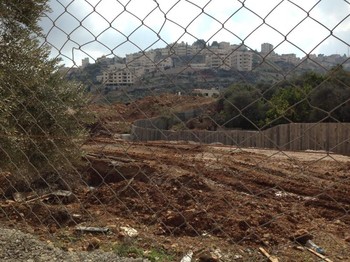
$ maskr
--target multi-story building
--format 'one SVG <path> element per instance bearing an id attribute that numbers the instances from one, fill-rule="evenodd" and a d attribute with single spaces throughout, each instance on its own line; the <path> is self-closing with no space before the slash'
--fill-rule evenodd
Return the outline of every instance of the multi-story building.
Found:
<path id="1" fill-rule="evenodd" d="M 208 67 L 213 68 L 229 70 L 231 68 L 230 53 L 228 50 L 220 49 L 218 48 L 214 48 L 216 49 L 211 49 L 212 52 L 208 52 L 208 53 L 205 60 Z"/>
<path id="2" fill-rule="evenodd" d="M 232 47 L 229 42 L 221 42 L 218 44 L 218 48 L 221 49 L 228 50 L 232 49 Z"/>
<path id="3" fill-rule="evenodd" d="M 89 58 L 87 57 L 83 59 L 82 60 L 82 68 L 84 68 L 91 63 L 89 63 Z"/>
<path id="4" fill-rule="evenodd" d="M 171 57 L 165 57 L 167 58 L 163 58 L 157 62 L 156 63 L 157 69 L 161 71 L 166 69 L 169 68 L 173 67 L 173 61 Z"/>
<path id="5" fill-rule="evenodd" d="M 164 70 L 173 66 L 173 62 L 171 57 L 167 56 L 169 57 L 162 58 L 161 55 L 159 56 L 156 51 L 152 50 L 153 51 L 144 52 L 140 52 L 126 55 L 126 65 L 130 68 L 134 69 L 137 77 L 139 77 L 144 74 L 147 73 L 156 71 L 160 71 Z"/>
<path id="6" fill-rule="evenodd" d="M 168 46 L 161 51 L 163 57 L 164 56 L 186 56 L 193 55 L 195 51 L 195 47 L 191 46 L 193 45 L 187 45 L 189 44 L 182 41 L 181 43 L 176 43 L 168 45 Z"/>
<path id="7" fill-rule="evenodd" d="M 199 70 L 213 68 L 228 70 L 233 69 L 240 71 L 251 71 L 253 62 L 253 52 L 249 50 L 245 45 L 232 45 L 228 42 L 221 42 L 211 46 L 189 45 L 186 43 L 182 42 L 169 45 L 165 48 L 160 48 L 155 50 L 145 51 L 129 54 L 127 54 L 124 61 L 120 57 L 118 61 L 114 59 L 112 63 L 104 56 L 98 59 L 97 62 L 105 62 L 107 68 L 102 74 L 96 78 L 108 86 L 131 85 L 140 77 L 147 73 L 161 71 L 175 67 L 173 56 L 195 56 L 199 55 L 203 59 L 192 59 L 189 65 L 193 69 Z M 296 64 L 300 60 L 294 54 L 278 55 L 273 52 L 273 45 L 264 42 L 261 46 L 261 53 L 271 54 L 267 57 L 273 61 L 276 59 Z M 84 59 L 82 64 L 85 65 L 88 63 L 88 59 Z"/>
<path id="8" fill-rule="evenodd" d="M 156 52 L 154 51 L 149 51 L 147 52 L 140 52 L 126 55 L 126 64 L 127 66 L 136 70 L 138 76 L 140 76 L 145 73 L 148 72 L 154 71 L 156 68 L 155 62 Z"/>
<path id="9" fill-rule="evenodd" d="M 273 53 L 274 46 L 272 44 L 268 43 L 264 43 L 262 44 L 261 45 L 261 53 L 265 55 L 271 53 Z"/>
<path id="10" fill-rule="evenodd" d="M 242 71 L 248 71 L 252 70 L 252 66 L 253 56 L 252 52 L 248 50 L 245 46 L 229 45 L 225 42 L 221 42 L 218 47 L 212 48 L 209 50 L 212 52 L 208 52 L 206 56 L 206 63 L 208 67 L 215 68 L 219 68 L 229 70 L 233 68 Z"/>
<path id="11" fill-rule="evenodd" d="M 116 64 L 108 66 L 107 70 L 104 71 L 101 76 L 99 76 L 100 81 L 107 86 L 117 87 L 118 86 L 126 86 L 131 85 L 134 83 L 135 77 L 135 70 L 126 66 L 127 65 L 121 64 Z"/>
<path id="12" fill-rule="evenodd" d="M 236 69 L 239 71 L 250 71 L 252 70 L 253 58 L 253 54 L 251 51 L 245 50 L 237 50 L 236 52 L 235 50 L 231 56 L 231 67 Z"/>
<path id="13" fill-rule="evenodd" d="M 296 54 L 290 53 L 292 54 L 284 54 L 277 56 L 276 55 L 275 61 L 281 61 L 293 64 L 295 65 L 299 63 L 300 61 L 300 60 L 297 56 L 296 58 Z"/>

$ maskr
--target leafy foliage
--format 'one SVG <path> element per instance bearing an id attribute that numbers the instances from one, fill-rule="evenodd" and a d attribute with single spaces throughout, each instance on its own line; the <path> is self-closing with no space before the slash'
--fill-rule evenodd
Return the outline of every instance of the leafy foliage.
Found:
<path id="1" fill-rule="evenodd" d="M 218 122 L 226 127 L 234 128 L 255 129 L 270 127 L 279 124 L 294 122 L 350 122 L 350 74 L 341 67 L 337 67 L 323 75 L 312 72 L 307 73 L 279 83 L 269 85 L 265 83 L 261 83 L 254 85 L 244 83 L 231 86 L 226 92 L 223 99 L 218 102 L 218 109 L 219 113 Z"/>
<path id="2" fill-rule="evenodd" d="M 18 170 L 25 170 L 29 174 L 35 174 L 66 171 L 71 170 L 81 157 L 81 144 L 86 134 L 83 123 L 91 118 L 85 111 L 88 100 L 83 87 L 64 80 L 60 72 L 57 59 L 50 59 L 48 48 L 40 44 L 38 37 L 42 34 L 37 23 L 39 18 L 48 8 L 45 0 L 9 1 L 0 1 L 0 58 L 0 159 L 3 169 Z"/>
<path id="3" fill-rule="evenodd" d="M 261 99 L 261 95 L 259 91 L 253 85 L 247 84 L 238 84 L 232 86 L 227 92 L 224 99 L 221 101 L 223 109 L 222 114 L 222 119 L 226 127 L 236 128 L 251 129 L 255 129 L 262 125 L 261 120 L 264 119 L 266 110 L 264 101 Z"/>

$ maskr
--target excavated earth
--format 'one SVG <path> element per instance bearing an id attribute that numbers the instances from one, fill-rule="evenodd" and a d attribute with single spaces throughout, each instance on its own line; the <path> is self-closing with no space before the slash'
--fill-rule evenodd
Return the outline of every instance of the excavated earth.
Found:
<path id="1" fill-rule="evenodd" d="M 349 180 L 350 158 L 321 152 L 282 152 L 270 150 L 242 149 L 219 145 L 205 145 L 183 142 L 159 142 L 137 143 L 105 138 L 100 138 L 89 142 L 84 149 L 89 153 L 86 157 L 89 164 L 84 168 L 86 186 L 82 186 L 74 191 L 76 199 L 72 202 L 59 204 L 42 201 L 36 201 L 22 204 L 9 200 L 2 203 L 2 220 L 4 224 L 37 234 L 44 240 L 53 241 L 64 249 L 73 250 L 85 249 L 96 237 L 103 248 L 110 250 L 113 244 L 126 238 L 120 230 L 122 226 L 133 227 L 139 234 L 135 241 L 145 249 L 156 246 L 175 254 L 178 260 L 187 251 L 192 250 L 197 261 L 205 261 L 204 256 L 214 257 L 213 252 L 224 261 L 264 261 L 264 256 L 257 251 L 260 246 L 283 261 L 318 261 L 318 257 L 307 251 L 296 248 L 303 245 L 299 237 L 312 237 L 314 242 L 326 250 L 326 255 L 334 261 L 350 261 L 349 241 L 350 237 L 350 184 Z M 92 226 L 107 227 L 112 231 L 109 235 L 77 235 L 74 228 L 78 224 Z"/>
<path id="2" fill-rule="evenodd" d="M 95 137 L 85 144 L 84 149 L 87 153 L 85 159 L 86 165 L 79 170 L 74 181 L 69 180 L 67 187 L 77 184 L 72 190 L 75 198 L 65 201 L 42 198 L 32 201 L 16 202 L 11 196 L 0 200 L 0 220 L 3 226 L 19 229 L 64 250 L 73 251 L 97 249 L 107 251 L 115 250 L 120 243 L 138 247 L 147 252 L 155 248 L 172 255 L 160 261 L 179 261 L 189 251 L 193 252 L 193 261 L 267 261 L 267 257 L 259 251 L 261 247 L 281 261 L 321 261 L 319 257 L 303 248 L 306 240 L 310 239 L 325 250 L 325 256 L 333 261 L 350 261 L 350 157 L 320 152 L 294 152 L 233 147 L 221 145 L 206 145 L 180 141 L 168 142 L 132 142 L 110 137 Z M 76 225 L 109 228 L 107 234 L 77 233 Z M 1 174 L 1 191 L 9 187 L 9 174 Z M 132 228 L 138 232 L 134 235 L 126 233 L 125 228 Z"/>

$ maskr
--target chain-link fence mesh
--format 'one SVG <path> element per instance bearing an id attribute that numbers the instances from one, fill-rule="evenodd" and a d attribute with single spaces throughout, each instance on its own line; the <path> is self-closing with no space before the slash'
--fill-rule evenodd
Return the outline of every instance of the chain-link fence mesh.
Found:
<path id="1" fill-rule="evenodd" d="M 51 9 L 41 13 L 39 24 L 43 29 L 42 36 L 31 28 L 29 10 L 34 7 L 18 1 L 1 3 L 2 61 L 0 68 L 2 102 L 0 106 L 1 152 L 2 158 L 0 216 L 3 225 L 34 234 L 62 249 L 73 251 L 102 249 L 126 257 L 142 257 L 154 261 L 317 261 L 348 261 L 350 257 L 349 139 L 350 129 L 350 69 L 348 36 L 350 3 L 346 1 L 214 1 L 183 1 L 53 0 L 48 3 Z M 49 60 L 61 58 L 60 66 L 42 70 Z M 9 254 L 2 250 L 2 259 L 22 259 L 18 252 Z M 48 57 L 39 52 L 48 46 L 50 50 Z M 29 28 L 28 34 L 20 30 Z"/>

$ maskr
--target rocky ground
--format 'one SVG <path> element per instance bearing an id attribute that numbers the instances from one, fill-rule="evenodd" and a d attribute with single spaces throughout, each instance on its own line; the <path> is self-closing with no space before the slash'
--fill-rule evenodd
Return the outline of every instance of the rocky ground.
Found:
<path id="1" fill-rule="evenodd" d="M 95 261 L 106 262 L 112 261 L 121 262 L 134 262 L 149 261 L 145 259 L 120 258 L 115 253 L 98 251 L 90 252 L 83 251 L 77 252 L 68 252 L 53 246 L 52 244 L 37 240 L 36 238 L 29 234 L 27 234 L 15 229 L 11 229 L 1 228 L 0 233 L 0 261 L 16 262 L 20 261 L 33 262 L 61 261 L 63 262 L 67 261 L 78 262 L 82 261 L 91 262 Z"/>
<path id="2" fill-rule="evenodd" d="M 325 250 L 327 256 L 334 261 L 348 261 L 350 257 L 350 218 L 348 213 L 350 208 L 349 158 L 320 152 L 281 152 L 270 150 L 240 149 L 219 145 L 205 145 L 176 142 L 164 143 L 160 142 L 134 143 L 100 137 L 85 146 L 89 163 L 84 172 L 87 185 L 76 190 L 74 200 L 69 203 L 53 203 L 43 200 L 23 203 L 7 200 L 1 202 L 3 224 L 37 235 L 43 240 L 64 250 L 81 251 L 93 250 L 116 251 L 122 242 L 132 249 L 125 254 L 137 257 L 139 249 L 146 253 L 157 248 L 169 256 L 162 261 L 178 261 L 188 251 L 193 251 L 193 261 L 245 261 L 263 261 L 267 258 L 259 251 L 260 246 L 282 261 L 318 261 L 318 257 L 303 248 L 303 241 L 310 238 Z M 77 233 L 76 225 L 81 225 L 108 228 L 109 232 L 105 234 L 91 233 Z M 131 236 L 124 229 L 129 228 L 138 232 Z M 216 260 L 204 260 L 208 257 Z"/>
<path id="3" fill-rule="evenodd" d="M 172 142 L 150 142 L 140 143 L 120 140 L 113 134 L 126 132 L 129 125 L 135 119 L 163 114 L 168 106 L 177 111 L 187 110 L 195 103 L 206 105 L 212 101 L 201 98 L 187 105 L 192 98 L 184 98 L 182 102 L 175 96 L 164 96 L 160 98 L 149 98 L 130 105 L 94 106 L 100 117 L 100 126 L 95 126 L 96 134 L 83 148 L 86 152 L 85 165 L 74 178 L 62 175 L 61 180 L 66 181 L 65 190 L 70 189 L 70 198 L 47 194 L 51 189 L 41 192 L 34 190 L 25 194 L 13 195 L 4 193 L 14 189 L 10 182 L 11 174 L 0 173 L 0 221 L 3 228 L 0 232 L 0 261 L 46 261 L 50 260 L 63 261 L 139 261 L 145 259 L 152 261 L 179 261 L 187 254 L 192 255 L 192 261 L 267 261 L 267 256 L 272 255 L 280 261 L 321 261 L 320 257 L 305 248 L 306 241 L 310 239 L 325 250 L 325 256 L 332 261 L 350 261 L 350 157 L 320 152 L 293 152 L 231 147 L 222 145 L 206 145 L 180 141 Z M 132 260 L 123 260 L 119 257 L 127 257 Z M 268 253 L 263 254 L 261 247 Z"/>

